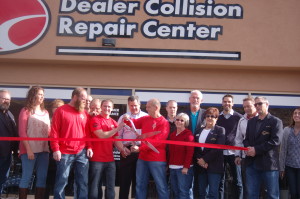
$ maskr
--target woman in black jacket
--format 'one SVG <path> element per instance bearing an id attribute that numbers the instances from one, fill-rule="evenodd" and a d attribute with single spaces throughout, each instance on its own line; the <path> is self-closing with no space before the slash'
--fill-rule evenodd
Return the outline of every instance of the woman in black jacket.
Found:
<path id="1" fill-rule="evenodd" d="M 219 199 L 218 192 L 219 184 L 221 180 L 222 176 L 224 172 L 224 167 L 223 163 L 224 161 L 223 154 L 223 150 L 219 149 L 200 147 L 196 147 L 194 154 L 194 159 L 196 163 L 196 171 L 198 175 L 199 189 L 199 193 L 200 199 Z M 212 144 L 218 144 L 225 145 L 225 129 L 222 127 L 216 125 L 219 114 L 218 108 L 211 107 L 206 110 L 204 114 L 205 120 L 205 126 L 197 130 L 195 136 L 195 142 L 201 143 Z"/>

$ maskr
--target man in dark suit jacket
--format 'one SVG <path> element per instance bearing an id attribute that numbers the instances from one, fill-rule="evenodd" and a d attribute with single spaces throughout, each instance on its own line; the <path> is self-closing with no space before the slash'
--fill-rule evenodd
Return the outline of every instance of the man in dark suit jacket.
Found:
<path id="1" fill-rule="evenodd" d="M 190 117 L 190 121 L 188 129 L 192 131 L 193 134 L 195 134 L 196 130 L 201 128 L 201 126 L 203 123 L 204 119 L 204 115 L 205 109 L 201 109 L 200 106 L 203 100 L 203 94 L 198 90 L 194 90 L 190 92 L 192 93 L 191 94 L 189 98 L 190 105 L 190 109 L 187 111 L 186 112 L 189 117 Z"/>
<path id="2" fill-rule="evenodd" d="M 190 109 L 186 111 L 186 113 L 189 117 L 190 121 L 189 124 L 188 129 L 191 130 L 194 135 L 195 135 L 196 131 L 201 128 L 202 124 L 204 124 L 204 114 L 205 110 L 200 107 L 201 104 L 203 100 L 203 94 L 198 90 L 194 90 L 192 91 L 191 91 L 189 99 L 190 105 Z M 198 178 L 196 172 L 194 175 L 194 181 L 192 186 L 190 189 L 190 199 L 197 198 L 198 198 Z"/>
<path id="3" fill-rule="evenodd" d="M 244 146 L 247 147 L 245 163 L 246 167 L 246 179 L 248 198 L 251 199 L 259 199 L 260 187 L 261 183 L 263 182 L 267 191 L 268 198 L 273 199 L 279 199 L 279 149 L 282 138 L 283 132 L 283 126 L 282 121 L 278 118 L 272 115 L 268 112 L 269 102 L 265 97 L 255 97 L 255 106 L 259 115 L 249 120 L 247 127 L 246 136 L 244 142 Z"/>
<path id="4" fill-rule="evenodd" d="M 9 91 L 5 90 L 0 90 L 0 136 L 3 137 L 16 137 L 17 135 L 17 130 L 16 125 L 13 114 L 7 109 L 9 109 L 11 97 Z M 9 170 L 11 164 L 12 152 L 16 147 L 17 143 L 10 141 L 0 141 L 0 196 L 2 192 L 2 186 L 3 184 L 6 180 L 8 176 Z"/>

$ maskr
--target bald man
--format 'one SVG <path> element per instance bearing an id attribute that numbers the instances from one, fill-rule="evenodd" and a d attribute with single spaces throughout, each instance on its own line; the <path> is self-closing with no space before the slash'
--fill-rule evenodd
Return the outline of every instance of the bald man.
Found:
<path id="1" fill-rule="evenodd" d="M 132 152 L 139 152 L 139 158 L 137 162 L 136 179 L 136 199 L 146 199 L 147 195 L 147 190 L 150 173 L 153 178 L 155 182 L 159 199 L 168 199 L 169 195 L 167 186 L 166 173 L 166 144 L 159 143 L 150 141 L 151 139 L 156 140 L 166 140 L 168 136 L 170 127 L 169 126 L 169 122 L 160 114 L 161 104 L 158 99 L 151 99 L 147 102 L 146 109 L 149 115 L 136 119 L 132 119 L 136 129 L 142 129 L 142 134 L 157 131 L 161 132 L 147 139 L 151 142 L 150 143 L 160 152 L 157 153 L 144 143 L 141 144 L 140 147 L 134 146 L 131 148 Z M 124 115 L 124 120 L 129 119 L 129 115 Z"/>

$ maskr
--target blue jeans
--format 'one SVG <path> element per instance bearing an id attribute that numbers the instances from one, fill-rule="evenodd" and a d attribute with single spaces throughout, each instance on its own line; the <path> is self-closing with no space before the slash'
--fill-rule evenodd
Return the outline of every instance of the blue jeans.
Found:
<path id="1" fill-rule="evenodd" d="M 288 182 L 288 184 L 291 196 L 292 199 L 300 198 L 300 168 L 294 168 L 287 166 L 286 167 L 286 175 Z"/>
<path id="2" fill-rule="evenodd" d="M 101 188 L 102 182 L 102 178 L 105 174 L 106 183 L 105 196 L 106 199 L 114 199 L 115 197 L 115 192 L 114 187 L 115 189 L 115 184 L 116 166 L 114 161 L 112 162 L 98 162 L 90 161 L 89 176 L 89 199 L 95 199 L 102 198 L 102 186 Z"/>
<path id="3" fill-rule="evenodd" d="M 34 170 L 35 168 L 36 174 L 36 187 L 43 188 L 47 187 L 46 186 L 47 175 L 49 162 L 49 153 L 47 152 L 42 152 L 38 153 L 34 153 L 34 158 L 33 160 L 29 160 L 27 154 L 23 154 L 21 155 L 22 167 L 22 177 L 20 181 L 19 188 L 27 188 L 30 186 L 31 178 Z"/>
<path id="4" fill-rule="evenodd" d="M 86 149 L 83 149 L 82 151 L 77 154 L 62 154 L 61 160 L 56 162 L 57 167 L 55 184 L 54 191 L 54 199 L 63 199 L 65 198 L 65 194 L 64 190 L 68 182 L 69 172 L 70 174 L 70 169 L 74 164 L 74 171 L 75 175 L 74 180 L 76 184 L 76 192 L 75 194 L 77 199 L 87 199 L 88 197 L 88 171 L 89 163 L 88 158 L 86 154 Z"/>
<path id="5" fill-rule="evenodd" d="M 189 191 L 192 186 L 193 180 L 193 167 L 189 168 L 187 175 L 181 173 L 182 169 L 170 169 L 170 178 L 171 186 L 173 193 L 175 199 L 188 199 L 190 194 Z"/>
<path id="6" fill-rule="evenodd" d="M 168 188 L 166 178 L 166 162 L 154 161 L 145 161 L 140 159 L 137 161 L 136 180 L 136 199 L 146 199 L 147 195 L 147 188 L 150 174 L 151 174 L 155 182 L 157 191 L 158 191 L 158 195 L 159 199 L 168 199 L 169 197 Z"/>
<path id="7" fill-rule="evenodd" d="M 246 181 L 247 187 L 248 199 L 259 199 L 260 189 L 262 182 L 263 182 L 265 187 L 267 191 L 267 198 L 270 199 L 279 199 L 279 171 L 267 171 L 259 170 L 255 168 L 254 164 L 253 164 L 246 166 Z"/>
<path id="8" fill-rule="evenodd" d="M 243 189 L 242 176 L 241 167 L 240 165 L 236 165 L 234 161 L 235 161 L 235 155 L 224 155 L 224 165 L 226 169 L 227 164 L 229 167 L 229 171 L 233 179 L 232 186 L 233 184 L 233 198 L 236 199 L 243 199 Z M 225 189 L 225 178 L 226 180 L 225 171 L 224 174 L 221 179 L 220 188 L 220 199 L 224 199 Z"/>
<path id="9" fill-rule="evenodd" d="M 9 174 L 10 167 L 12 158 L 11 155 L 9 155 L 5 157 L 0 157 L 0 196 L 2 193 L 3 187 L 2 187 L 6 180 Z"/>
<path id="10" fill-rule="evenodd" d="M 199 199 L 218 199 L 219 197 L 219 185 L 221 181 L 223 174 L 206 172 L 204 173 L 200 173 L 198 174 L 199 190 Z"/>

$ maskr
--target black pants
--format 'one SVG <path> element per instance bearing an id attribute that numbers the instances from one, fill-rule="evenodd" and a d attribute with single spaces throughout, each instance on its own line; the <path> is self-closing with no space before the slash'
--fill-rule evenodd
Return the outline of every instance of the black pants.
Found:
<path id="1" fill-rule="evenodd" d="M 237 165 L 234 164 L 235 156 L 233 155 L 224 155 L 224 163 L 225 171 L 220 183 L 219 194 L 220 192 L 219 198 L 222 199 L 229 199 L 227 198 L 236 199 L 243 199 L 243 188 L 242 183 L 241 168 L 237 168 Z M 232 181 L 227 181 L 232 177 Z M 229 182 L 231 183 L 225 183 L 225 181 Z M 228 165 L 228 169 L 226 168 Z M 226 186 L 224 185 L 227 184 Z"/>
<path id="2" fill-rule="evenodd" d="M 290 192 L 291 196 L 291 199 L 299 199 L 300 197 L 300 169 L 298 168 L 291 168 L 293 167 L 286 166 L 286 175 L 288 182 Z"/>
<path id="3" fill-rule="evenodd" d="M 133 197 L 135 195 L 136 175 L 136 165 L 138 158 L 138 153 L 131 153 L 130 155 L 125 158 L 124 159 L 121 155 L 120 166 L 120 177 L 119 175 L 120 182 L 120 186 L 119 199 L 127 199 L 132 197 L 130 196 L 129 198 L 130 186 L 132 182 L 132 193 Z"/>

